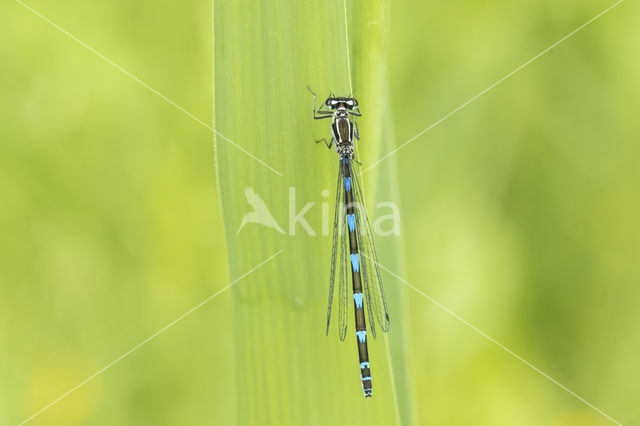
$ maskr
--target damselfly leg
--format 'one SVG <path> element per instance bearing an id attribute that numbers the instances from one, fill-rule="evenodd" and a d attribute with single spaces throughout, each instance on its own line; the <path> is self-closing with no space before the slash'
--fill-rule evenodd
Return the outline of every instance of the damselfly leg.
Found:
<path id="1" fill-rule="evenodd" d="M 332 146 L 334 142 L 334 138 L 332 137 L 331 136 L 330 142 L 327 142 L 326 138 L 324 138 L 314 141 L 317 143 L 324 142 L 325 145 L 330 149 Z"/>

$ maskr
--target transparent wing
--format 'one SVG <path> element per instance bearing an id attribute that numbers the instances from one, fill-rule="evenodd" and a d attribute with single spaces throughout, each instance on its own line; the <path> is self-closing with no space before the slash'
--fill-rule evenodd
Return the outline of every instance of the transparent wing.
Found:
<path id="1" fill-rule="evenodd" d="M 333 232 L 331 268 L 327 318 L 327 327 L 326 332 L 328 336 L 330 322 L 334 287 L 336 279 L 338 283 L 338 320 L 339 336 L 342 341 L 345 339 L 348 325 L 348 312 L 347 273 L 348 269 L 347 258 L 347 242 L 345 229 L 346 217 L 346 211 L 343 199 L 344 199 L 343 177 L 342 168 L 339 167 L 338 177 L 336 191 L 336 199 Z"/>
<path id="2" fill-rule="evenodd" d="M 357 213 L 356 217 L 357 225 L 357 235 L 361 256 L 361 271 L 364 291 L 367 304 L 368 315 L 372 334 L 376 338 L 374 323 L 374 316 L 384 333 L 388 331 L 390 324 L 387 303 L 382 283 L 375 246 L 373 240 L 373 235 L 367 214 L 359 176 L 357 170 L 353 170 L 352 175 L 354 183 L 355 200 L 357 204 Z"/>
<path id="3" fill-rule="evenodd" d="M 348 289 L 347 285 L 348 281 L 348 273 L 350 270 L 350 263 L 346 260 L 349 258 L 347 240 L 345 229 L 346 217 L 346 209 L 341 207 L 340 232 L 339 238 L 341 247 L 340 249 L 341 255 L 339 275 L 340 273 L 338 290 L 339 302 L 339 336 L 341 341 L 344 341 L 346 336 L 348 323 Z"/>

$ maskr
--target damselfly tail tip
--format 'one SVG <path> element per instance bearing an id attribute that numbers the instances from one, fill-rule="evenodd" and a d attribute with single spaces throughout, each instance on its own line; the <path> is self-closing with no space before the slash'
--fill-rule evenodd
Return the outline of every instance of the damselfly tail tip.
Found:
<path id="1" fill-rule="evenodd" d="M 372 377 L 368 376 L 362 378 L 363 389 L 365 397 L 371 397 L 372 395 L 372 385 L 371 378 Z M 365 368 L 368 369 L 368 362 L 364 362 L 366 363 Z M 362 362 L 361 364 L 361 371 L 362 369 Z M 369 371 L 368 375 L 369 373 L 370 375 L 370 369 Z M 365 374 L 367 373 L 362 373 Z"/>

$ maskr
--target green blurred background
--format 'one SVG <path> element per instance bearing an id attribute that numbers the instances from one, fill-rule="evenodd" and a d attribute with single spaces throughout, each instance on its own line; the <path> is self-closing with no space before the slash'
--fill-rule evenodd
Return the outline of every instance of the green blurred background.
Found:
<path id="1" fill-rule="evenodd" d="M 640 272 L 640 120 L 639 3 L 628 0 L 396 154 L 405 279 L 623 424 L 633 424 L 640 416 L 640 318 L 638 312 Z M 211 132 L 70 39 L 13 0 L 0 4 L 0 424 L 18 424 L 221 288 L 246 270 L 230 272 L 216 177 Z M 391 3 L 389 74 L 394 140 L 398 146 L 612 4 L 601 1 L 534 2 L 478 1 L 430 2 L 398 0 Z M 432 303 L 385 274 L 386 287 L 400 287 L 408 302 L 404 327 L 415 425 L 607 425 L 610 421 Z M 227 291 L 30 422 L 35 425 L 115 425 L 236 424 L 231 291 Z M 34 0 L 30 5 L 204 121 L 212 123 L 212 2 L 159 3 L 50 1 Z M 382 175 L 392 165 L 389 160 L 377 166 Z M 344 344 L 342 351 L 354 351 L 353 343 Z M 326 258 L 313 268 L 323 272 Z M 324 287 L 317 297 L 324 303 Z"/>

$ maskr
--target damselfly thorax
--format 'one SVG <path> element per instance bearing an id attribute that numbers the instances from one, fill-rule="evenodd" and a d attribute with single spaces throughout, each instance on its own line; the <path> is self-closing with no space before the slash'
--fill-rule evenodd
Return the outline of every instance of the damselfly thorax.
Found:
<path id="1" fill-rule="evenodd" d="M 330 96 L 320 107 L 316 109 L 316 97 L 314 93 L 314 119 L 332 118 L 331 131 L 331 139 L 328 143 L 324 138 L 316 142 L 324 142 L 330 148 L 335 142 L 335 149 L 341 159 L 352 159 L 354 152 L 354 141 L 360 139 L 357 123 L 355 118 L 362 115 L 358 107 L 358 103 L 356 99 L 352 97 L 338 97 Z"/>
<path id="2" fill-rule="evenodd" d="M 354 126 L 346 110 L 337 110 L 334 114 L 331 128 L 332 130 L 332 135 L 336 145 L 335 147 L 337 152 L 341 158 L 352 158 L 354 150 Z"/>

